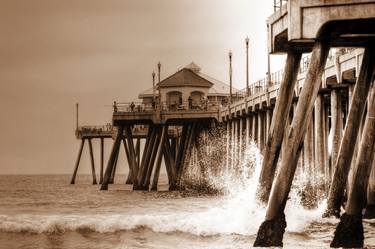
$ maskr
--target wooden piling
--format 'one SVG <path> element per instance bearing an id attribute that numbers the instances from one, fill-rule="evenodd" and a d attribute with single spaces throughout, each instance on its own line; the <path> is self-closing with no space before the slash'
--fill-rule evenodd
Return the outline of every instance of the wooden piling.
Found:
<path id="1" fill-rule="evenodd" d="M 347 205 L 345 207 L 345 213 L 341 216 L 340 221 L 336 228 L 334 238 L 331 244 L 331 247 L 357 248 L 362 248 L 364 243 L 364 239 L 362 219 L 362 212 L 366 199 L 367 188 L 373 160 L 374 160 L 375 146 L 375 98 L 371 98 L 371 102 L 368 107 L 368 111 L 364 125 L 364 129 L 359 146 L 359 151 L 355 166 L 353 170 L 353 182 L 348 195 Z M 373 88 L 372 96 L 375 96 L 375 88 Z M 369 68 L 374 68 L 372 64 Z"/>
<path id="2" fill-rule="evenodd" d="M 117 155 L 120 148 L 121 142 L 123 135 L 123 126 L 119 126 L 118 128 L 117 126 L 117 132 L 115 138 L 114 144 L 113 144 L 110 156 L 108 162 L 105 172 L 102 185 L 101 186 L 100 190 L 108 190 L 108 186 L 111 174 L 112 174 L 113 169 L 116 158 Z"/>
<path id="3" fill-rule="evenodd" d="M 273 114 L 269 131 L 268 139 L 265 145 L 263 162 L 257 191 L 259 200 L 265 203 L 267 202 L 270 192 L 276 169 L 277 162 L 279 157 L 285 127 L 287 123 L 289 111 L 292 103 L 294 87 L 295 85 L 299 67 L 301 58 L 301 53 L 293 52 L 289 52 L 287 56 L 283 79 L 281 83 Z M 253 132 L 254 130 L 254 121 L 253 123 Z"/>
<path id="4" fill-rule="evenodd" d="M 358 128 L 361 122 L 368 93 L 371 83 L 371 79 L 374 66 L 375 54 L 375 49 L 371 48 L 366 48 L 363 57 L 362 64 L 352 97 L 347 120 L 342 140 L 340 145 L 339 154 L 336 161 L 334 174 L 328 197 L 327 208 L 323 216 L 325 217 L 334 216 L 339 217 L 340 213 L 340 208 L 347 180 L 354 149 L 358 134 Z"/>
<path id="5" fill-rule="evenodd" d="M 254 246 L 282 246 L 282 240 L 285 230 L 286 224 L 284 212 L 285 207 L 296 168 L 304 137 L 307 125 L 310 121 L 311 115 L 305 115 L 311 113 L 320 87 L 320 81 L 329 51 L 329 47 L 328 43 L 320 42 L 316 42 L 313 49 L 311 60 L 302 90 L 300 96 L 295 114 L 286 139 L 286 143 L 287 149 L 284 150 L 280 167 L 276 176 L 267 207 L 266 219 L 261 226 L 258 232 Z"/>
<path id="6" fill-rule="evenodd" d="M 81 140 L 81 143 L 78 155 L 75 166 L 73 174 L 71 180 L 70 184 L 75 184 L 75 181 L 79 165 L 82 154 L 83 149 L 85 141 L 85 140 L 83 137 Z"/>

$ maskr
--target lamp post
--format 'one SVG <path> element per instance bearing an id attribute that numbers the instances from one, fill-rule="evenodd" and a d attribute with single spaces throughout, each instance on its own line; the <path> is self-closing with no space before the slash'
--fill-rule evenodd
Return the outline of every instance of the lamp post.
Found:
<path id="1" fill-rule="evenodd" d="M 249 96 L 249 42 L 250 40 L 247 36 L 245 40 L 246 46 L 246 95 Z"/>
<path id="2" fill-rule="evenodd" d="M 230 97 L 229 102 L 231 105 L 232 101 L 232 51 L 229 51 L 229 73 L 230 89 Z"/>
<path id="3" fill-rule="evenodd" d="M 161 65 L 160 60 L 157 65 L 158 71 L 158 85 L 160 82 L 161 67 Z M 161 104 L 161 97 L 160 90 L 160 86 L 159 84 L 158 92 L 159 104 Z"/>
<path id="4" fill-rule="evenodd" d="M 153 86 L 153 100 L 155 103 L 156 98 L 155 93 L 155 72 L 152 72 L 152 76 Z"/>
<path id="5" fill-rule="evenodd" d="M 76 106 L 76 130 L 78 130 L 79 122 L 79 104 L 77 101 Z"/>

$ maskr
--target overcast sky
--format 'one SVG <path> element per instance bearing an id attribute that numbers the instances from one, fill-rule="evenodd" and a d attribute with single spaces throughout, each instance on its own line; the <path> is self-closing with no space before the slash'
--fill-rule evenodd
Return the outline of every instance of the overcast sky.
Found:
<path id="1" fill-rule="evenodd" d="M 136 100 L 139 92 L 152 86 L 151 74 L 159 60 L 162 64 L 162 79 L 193 61 L 202 67 L 202 72 L 228 83 L 228 51 L 233 50 L 234 86 L 242 89 L 245 85 L 245 47 L 244 40 L 247 35 L 250 39 L 250 72 L 251 82 L 264 77 L 267 68 L 266 43 L 266 19 L 273 11 L 273 1 L 237 0 L 34 0 L 0 0 L 0 108 L 2 116 L 0 128 L 0 174 L 49 174 L 72 173 L 80 142 L 74 138 L 75 120 L 75 103 L 80 102 L 80 124 L 92 125 L 110 123 L 112 110 L 109 106 L 115 101 L 127 101 Z M 89 172 L 89 162 L 86 147 L 80 173 Z M 272 72 L 281 67 L 280 60 L 273 57 Z M 112 145 L 108 141 L 107 150 Z"/>

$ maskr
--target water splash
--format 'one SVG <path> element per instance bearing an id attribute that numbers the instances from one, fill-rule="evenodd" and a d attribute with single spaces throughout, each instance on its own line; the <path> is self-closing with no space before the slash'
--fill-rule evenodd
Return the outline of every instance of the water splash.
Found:
<path id="1" fill-rule="evenodd" d="M 213 208 L 204 215 L 206 217 L 220 217 L 220 225 L 231 228 L 230 230 L 235 231 L 241 234 L 255 234 L 259 226 L 264 219 L 265 215 L 266 207 L 257 202 L 256 193 L 257 185 L 260 174 L 263 158 L 256 144 L 251 139 L 242 141 L 242 144 L 228 137 L 224 130 L 218 129 L 211 134 L 210 140 L 204 136 L 200 138 L 193 149 L 190 162 L 183 172 L 183 182 L 190 188 L 198 187 L 199 191 L 219 192 L 224 194 L 221 206 Z M 311 179 L 311 172 L 300 168 L 296 173 L 291 190 L 285 212 L 288 224 L 287 231 L 299 232 L 305 228 L 312 222 L 320 219 L 325 206 L 325 200 L 321 199 L 317 199 L 317 193 L 314 187 L 315 181 Z M 209 222 L 218 226 L 214 219 Z M 242 152 L 239 156 L 238 149 Z"/>

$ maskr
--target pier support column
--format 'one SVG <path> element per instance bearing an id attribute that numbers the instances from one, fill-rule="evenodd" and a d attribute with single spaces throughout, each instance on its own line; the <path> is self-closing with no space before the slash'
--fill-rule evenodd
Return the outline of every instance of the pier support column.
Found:
<path id="1" fill-rule="evenodd" d="M 157 189 L 158 182 L 160 171 L 163 153 L 162 149 L 163 149 L 164 144 L 168 134 L 168 125 L 163 125 L 161 129 L 161 135 L 160 141 L 158 145 L 156 159 L 156 165 L 153 180 L 151 190 L 156 191 Z"/>
<path id="2" fill-rule="evenodd" d="M 257 142 L 257 113 L 253 112 L 252 115 L 252 140 L 254 143 Z"/>
<path id="3" fill-rule="evenodd" d="M 150 162 L 154 146 L 155 146 L 155 142 L 157 135 L 157 130 L 155 126 L 153 125 L 149 125 L 148 131 L 148 135 L 144 149 L 143 155 L 140 168 L 138 173 L 137 180 L 137 185 L 133 184 L 133 190 L 148 190 L 143 187 L 143 185 L 146 181 L 147 173 L 149 169 Z"/>
<path id="4" fill-rule="evenodd" d="M 120 148 L 121 142 L 123 135 L 123 126 L 119 126 L 118 128 L 117 126 L 117 131 L 115 139 L 111 152 L 107 166 L 105 172 L 102 185 L 100 190 L 108 190 L 108 186 L 110 178 L 110 177 L 112 173 L 116 158 Z"/>
<path id="5" fill-rule="evenodd" d="M 340 217 L 340 208 L 347 180 L 354 149 L 358 135 L 360 123 L 363 115 L 366 101 L 371 83 L 372 73 L 374 69 L 375 53 L 375 48 L 366 48 L 365 50 L 361 67 L 350 104 L 349 112 L 342 140 L 340 145 L 339 154 L 336 161 L 335 169 L 332 183 L 330 188 L 327 205 L 327 209 L 323 215 L 323 217 L 335 216 Z"/>
<path id="6" fill-rule="evenodd" d="M 366 207 L 364 215 L 364 218 L 369 219 L 375 219 L 375 159 L 374 157 L 372 164 L 372 168 L 371 173 L 369 179 L 367 194 L 367 198 Z"/>
<path id="7" fill-rule="evenodd" d="M 282 157 L 281 164 L 276 177 L 267 207 L 266 219 L 259 229 L 254 246 L 283 246 L 282 241 L 286 225 L 284 210 L 292 183 L 298 160 L 303 143 L 303 139 L 307 125 L 310 121 L 311 116 L 306 114 L 312 113 L 313 108 L 320 86 L 320 82 L 330 47 L 328 43 L 316 42 L 313 49 L 311 60 L 302 90 L 300 96 L 295 114 L 286 139 L 286 148 Z"/>
<path id="8" fill-rule="evenodd" d="M 251 118 L 250 116 L 246 116 L 246 125 L 245 140 L 246 145 L 245 147 L 246 149 L 249 144 L 250 138 L 250 136 L 251 122 Z"/>
<path id="9" fill-rule="evenodd" d="M 262 112 L 259 109 L 258 116 L 258 121 L 257 119 L 258 125 L 258 135 L 257 133 L 258 137 L 257 139 L 258 143 L 258 147 L 261 152 L 262 152 L 263 147 L 264 143 L 263 136 L 264 131 L 263 116 Z"/>
<path id="10" fill-rule="evenodd" d="M 341 94 L 339 89 L 333 89 L 331 92 L 331 122 L 332 126 L 331 130 L 332 134 L 332 141 L 331 162 L 332 167 L 331 170 L 330 175 L 331 177 L 334 171 L 334 166 L 336 162 L 338 155 L 342 132 L 342 117 L 341 98 Z"/>
<path id="11" fill-rule="evenodd" d="M 93 180 L 93 184 L 97 184 L 96 176 L 95 167 L 93 152 L 92 143 L 91 139 L 88 139 L 89 146 L 90 156 L 91 162 L 92 176 Z"/>
<path id="12" fill-rule="evenodd" d="M 130 168 L 131 161 L 128 145 L 126 144 L 126 140 L 124 137 L 123 142 L 123 144 L 127 160 L 129 168 L 129 170 L 127 178 L 125 182 L 125 184 L 133 184 L 132 179 L 132 175 L 131 166 Z"/>
<path id="13" fill-rule="evenodd" d="M 125 129 L 125 135 L 127 140 L 127 144 L 129 149 L 129 153 L 131 158 L 131 165 L 129 165 L 131 169 L 132 181 L 134 185 L 135 185 L 139 184 L 137 182 L 138 168 L 136 160 L 136 153 L 134 145 L 133 140 L 132 130 L 130 126 L 126 126 Z"/>
<path id="14" fill-rule="evenodd" d="M 83 149 L 85 141 L 85 140 L 83 137 L 81 140 L 81 143 L 78 155 L 76 162 L 75 168 L 73 173 L 72 178 L 70 183 L 73 184 L 75 184 L 75 181 L 79 165 L 82 154 Z"/>
<path id="15" fill-rule="evenodd" d="M 99 184 L 102 184 L 103 180 L 104 162 L 104 138 L 100 138 L 100 177 Z"/>
<path id="16" fill-rule="evenodd" d="M 241 165 L 242 157 L 243 150 L 242 152 L 243 144 L 243 118 L 240 118 L 239 121 L 239 146 L 238 144 L 239 148 L 239 154 L 238 152 L 239 156 L 238 157 L 239 165 Z"/>
<path id="17" fill-rule="evenodd" d="M 324 115 L 324 107 L 323 96 L 319 94 L 316 99 L 315 104 L 314 111 L 315 115 L 314 124 L 315 132 L 314 130 L 315 140 L 315 159 L 317 170 L 319 182 L 319 188 L 324 187 L 325 175 L 325 151 L 324 134 L 325 130 Z"/>
<path id="18" fill-rule="evenodd" d="M 293 52 L 289 52 L 287 56 L 283 79 L 280 86 L 279 91 L 270 126 L 269 135 L 268 139 L 265 145 L 263 162 L 257 191 L 258 195 L 258 199 L 265 203 L 269 200 L 268 199 L 274 177 L 283 139 L 284 130 L 286 126 L 293 97 L 293 93 L 297 76 L 301 58 L 301 53 Z"/>
<path id="19" fill-rule="evenodd" d="M 347 204 L 345 208 L 345 213 L 341 216 L 339 224 L 337 225 L 334 238 L 331 244 L 331 247 L 358 248 L 362 248 L 364 239 L 362 219 L 362 212 L 366 198 L 369 176 L 370 174 L 375 151 L 375 87 L 372 90 L 372 98 L 370 95 L 371 102 L 368 106 L 368 111 L 364 125 L 364 129 L 359 146 L 358 156 L 353 171 L 353 181 L 350 193 L 349 191 Z"/>
<path id="20" fill-rule="evenodd" d="M 119 150 L 116 155 L 116 157 L 114 163 L 113 169 L 110 177 L 109 184 L 114 184 L 114 181 L 116 173 L 118 160 L 119 154 Z"/>
<path id="21" fill-rule="evenodd" d="M 269 138 L 270 129 L 272 117 L 272 108 L 270 105 L 268 108 L 267 106 L 266 115 L 266 133 L 265 135 L 267 136 L 265 138 L 266 144 Z"/>

